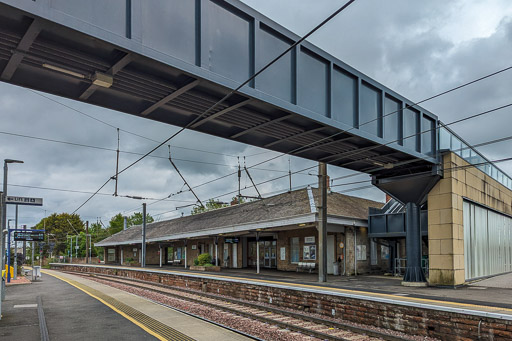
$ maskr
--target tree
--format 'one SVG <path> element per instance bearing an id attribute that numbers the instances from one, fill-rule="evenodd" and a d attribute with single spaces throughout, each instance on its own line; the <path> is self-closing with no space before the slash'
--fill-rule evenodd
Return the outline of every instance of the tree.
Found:
<path id="1" fill-rule="evenodd" d="M 196 206 L 192 209 L 191 214 L 193 215 L 202 213 L 220 208 L 229 206 L 228 204 L 218 201 L 213 200 L 215 199 L 210 199 L 206 202 L 206 206 Z"/>
<path id="2" fill-rule="evenodd" d="M 68 242 L 67 235 L 74 236 L 82 232 L 85 232 L 85 227 L 84 223 L 77 214 L 61 213 L 59 214 L 55 213 L 43 219 L 34 227 L 37 229 L 46 229 L 47 242 L 54 242 L 55 244 L 53 251 L 54 255 L 64 254 L 68 248 Z M 44 248 L 44 253 L 47 253 L 49 248 L 47 243 Z"/>
<path id="3" fill-rule="evenodd" d="M 138 225 L 142 225 L 143 221 L 143 216 L 141 212 L 136 212 L 138 213 L 135 213 L 131 216 L 128 219 L 129 226 Z M 154 222 L 154 218 L 152 217 L 147 213 L 146 214 L 146 223 L 150 223 Z"/>
<path id="4" fill-rule="evenodd" d="M 124 218 L 121 213 L 118 213 L 118 214 L 111 218 L 109 224 L 108 230 L 108 234 L 111 235 L 115 234 L 123 230 L 124 226 Z"/>

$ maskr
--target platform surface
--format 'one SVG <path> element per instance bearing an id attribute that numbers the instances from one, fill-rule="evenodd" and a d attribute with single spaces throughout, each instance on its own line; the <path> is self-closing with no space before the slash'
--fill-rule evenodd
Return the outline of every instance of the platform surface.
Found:
<path id="1" fill-rule="evenodd" d="M 37 296 L 41 296 L 43 309 L 50 340 L 54 341 L 77 340 L 164 340 L 166 335 L 175 335 L 168 340 L 246 340 L 247 338 L 211 324 L 194 318 L 115 288 L 73 275 L 45 269 L 40 281 L 27 285 L 11 286 L 7 288 L 6 299 L 2 304 L 3 317 L 0 321 L 0 339 L 4 341 L 19 340 L 29 341 L 41 340 L 37 304 Z M 137 323 L 125 317 L 130 317 L 128 310 L 143 316 Z M 161 334 L 155 333 L 153 326 L 160 325 Z"/>
<path id="2" fill-rule="evenodd" d="M 401 278 L 386 276 L 328 276 L 328 283 L 318 283 L 316 274 L 290 272 L 262 269 L 260 274 L 256 274 L 255 269 L 223 269 L 218 273 L 209 273 L 186 270 L 181 267 L 169 266 L 165 267 L 151 266 L 144 268 L 115 266 L 111 265 L 88 265 L 122 268 L 129 270 L 150 271 L 209 278 L 215 278 L 228 281 L 240 281 L 257 284 L 298 289 L 357 298 L 390 303 L 417 306 L 428 309 L 432 309 L 512 320 L 512 274 L 507 274 L 491 278 L 465 286 L 456 288 L 445 288 L 431 287 L 419 288 L 400 286 Z"/>

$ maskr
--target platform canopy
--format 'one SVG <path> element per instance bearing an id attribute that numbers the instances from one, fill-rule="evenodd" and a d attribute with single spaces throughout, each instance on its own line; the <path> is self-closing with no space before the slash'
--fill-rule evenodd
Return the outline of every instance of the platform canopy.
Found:
<path id="1" fill-rule="evenodd" d="M 211 105 L 240 84 L 300 38 L 237 0 L 150 0 L 87 0 L 0 0 L 0 77 L 2 81 L 177 126 L 186 126 Z M 435 129 L 438 125 L 437 117 L 423 108 L 403 109 L 413 103 L 311 44 L 306 42 L 298 46 L 224 103 L 193 125 L 191 129 L 224 138 L 380 176 L 395 176 L 417 171 L 427 171 L 437 162 L 438 136 Z M 427 133 L 407 138 L 422 131 Z"/>

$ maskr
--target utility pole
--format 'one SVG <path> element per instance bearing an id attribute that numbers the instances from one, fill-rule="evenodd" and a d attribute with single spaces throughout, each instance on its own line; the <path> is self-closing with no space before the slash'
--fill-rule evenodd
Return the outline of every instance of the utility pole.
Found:
<path id="1" fill-rule="evenodd" d="M 16 280 L 17 278 L 17 247 L 18 243 L 19 242 L 15 241 L 14 261 L 14 274 L 13 279 Z M 15 229 L 17 229 L 18 225 L 18 204 L 16 204 L 15 207 Z"/>
<path id="2" fill-rule="evenodd" d="M 319 269 L 319 273 L 318 282 L 326 282 L 327 278 L 327 207 L 327 167 L 325 163 L 319 163 L 319 173 L 318 177 L 319 181 L 319 203 L 318 232 L 318 241 Z"/>
<path id="3" fill-rule="evenodd" d="M 26 241 L 23 241 L 23 262 L 21 263 L 25 263 L 26 261 Z M 26 230 L 26 225 L 23 225 L 23 229 Z"/>
<path id="4" fill-rule="evenodd" d="M 0 240 L 0 269 L 5 269 L 5 252 L 4 235 L 3 231 L 7 228 L 7 223 L 6 200 L 7 196 L 8 164 L 11 163 L 23 163 L 23 161 L 17 160 L 8 159 L 4 159 L 4 164 L 3 193 L 1 197 L 1 208 L 2 206 L 1 213 Z M 1 319 L 2 305 L 2 301 L 5 297 L 5 283 L 0 277 L 0 321 Z"/>
<path id="5" fill-rule="evenodd" d="M 86 221 L 86 239 L 85 244 L 86 250 L 85 255 L 86 259 L 86 263 L 89 264 L 89 250 L 88 245 L 89 227 L 89 223 L 90 222 Z"/>
<path id="6" fill-rule="evenodd" d="M 142 234 L 142 258 L 141 267 L 143 267 L 143 269 L 146 265 L 146 203 L 143 203 L 143 215 Z"/>
<path id="7" fill-rule="evenodd" d="M 78 248 L 78 239 L 79 235 L 77 235 L 76 238 L 75 254 L 75 257 L 78 261 L 78 254 L 77 256 Z"/>

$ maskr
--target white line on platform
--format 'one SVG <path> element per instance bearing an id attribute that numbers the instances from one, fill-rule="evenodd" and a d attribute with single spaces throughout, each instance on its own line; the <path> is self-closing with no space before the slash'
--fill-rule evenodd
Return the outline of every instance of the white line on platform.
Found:
<path id="1" fill-rule="evenodd" d="M 36 308 L 39 306 L 36 304 L 23 304 L 19 305 L 14 305 L 13 308 Z"/>

